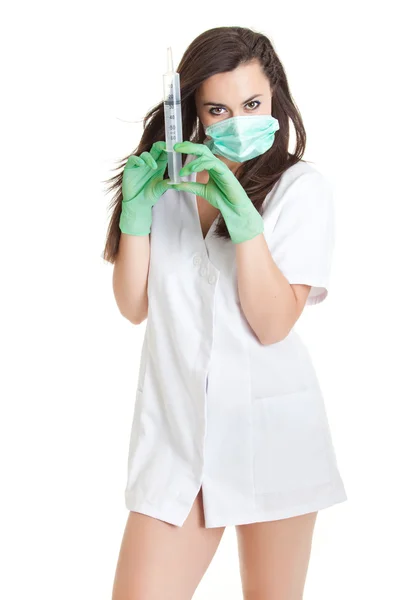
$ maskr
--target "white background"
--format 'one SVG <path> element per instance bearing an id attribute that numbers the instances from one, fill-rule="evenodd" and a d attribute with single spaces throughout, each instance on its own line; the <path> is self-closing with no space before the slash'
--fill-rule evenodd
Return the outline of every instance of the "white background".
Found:
<path id="1" fill-rule="evenodd" d="M 305 308 L 297 329 L 309 347 L 323 389 L 339 465 L 349 500 L 319 513 L 305 591 L 305 600 L 398 598 L 399 474 L 399 235 L 399 125 L 398 46 L 394 2 L 313 2 L 193 3 L 81 2 L 19 2 L 2 10 L 0 39 L 2 60 L 1 125 L 1 257 L 2 273 L 1 348 L 1 565 L 0 596 L 9 600 L 28 598 L 67 600 L 109 600 L 122 535 L 128 513 L 124 504 L 127 452 L 144 325 L 134 326 L 120 315 L 111 290 L 112 266 L 101 259 L 106 230 L 108 201 L 102 184 L 118 161 L 138 145 L 144 113 L 162 99 L 162 75 L 166 68 L 166 47 L 172 45 L 176 65 L 190 42 L 204 30 L 220 25 L 246 25 L 269 36 L 286 69 L 292 94 L 302 114 L 309 139 L 305 155 L 333 181 L 336 196 L 337 236 L 330 292 L 324 304 Z M 241 599 L 234 527 L 230 527 L 195 594 L 196 600 Z"/>

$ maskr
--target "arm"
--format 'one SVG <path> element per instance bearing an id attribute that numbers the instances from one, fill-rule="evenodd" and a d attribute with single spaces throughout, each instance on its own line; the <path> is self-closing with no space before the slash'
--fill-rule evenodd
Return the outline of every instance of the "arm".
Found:
<path id="1" fill-rule="evenodd" d="M 118 254 L 114 264 L 113 277 L 113 289 L 115 298 L 119 309 L 122 315 L 134 324 L 139 324 L 147 317 L 148 305 L 147 287 L 150 255 L 150 235 L 130 235 L 122 233 L 119 244 Z"/>
<path id="2" fill-rule="evenodd" d="M 121 232 L 117 256 L 114 262 L 113 281 L 113 288 L 116 301 L 121 314 L 134 324 L 139 324 L 148 316 L 148 298 L 147 293 L 150 252 L 150 245 L 152 218 L 152 208 L 162 195 L 168 188 L 169 180 L 164 180 L 163 177 L 168 161 L 165 141 L 157 141 L 152 146 L 149 152 L 143 151 L 140 156 L 130 155 L 124 168 L 122 182 L 122 203 L 119 224 Z"/>
<path id="3" fill-rule="evenodd" d="M 273 343 L 286 337 L 301 314 L 310 295 L 309 304 L 316 304 L 326 298 L 328 286 L 334 240 L 334 207 L 330 183 L 319 172 L 313 171 L 296 178 L 285 190 L 285 200 L 273 230 L 268 239 L 263 235 L 258 235 L 247 241 L 237 244 L 236 253 L 238 269 L 238 284 L 241 303 L 247 319 L 262 343 Z"/>
<path id="4" fill-rule="evenodd" d="M 311 286 L 299 284 L 291 285 L 276 265 L 272 257 L 264 235 L 260 234 L 249 240 L 235 245 L 236 253 L 238 288 L 239 296 L 242 308 L 248 322 L 262 344 L 271 344 L 281 340 L 288 334 L 300 316 L 305 304 Z"/>
<path id="5" fill-rule="evenodd" d="M 322 174 L 315 169 L 308 170 L 285 182 L 283 193 L 285 198 L 267 244 L 264 227 L 267 214 L 261 215 L 255 207 L 244 189 L 233 173 L 203 145 L 190 142 L 174 144 L 175 151 L 189 152 L 199 157 L 182 167 L 181 176 L 207 169 L 210 175 L 208 183 L 192 182 L 173 184 L 176 189 L 182 189 L 202 196 L 211 204 L 220 209 L 232 241 L 236 245 L 239 297 L 242 308 L 250 325 L 263 344 L 275 343 L 287 336 L 306 304 L 316 304 L 324 300 L 327 295 L 334 236 L 334 215 L 331 186 Z"/>

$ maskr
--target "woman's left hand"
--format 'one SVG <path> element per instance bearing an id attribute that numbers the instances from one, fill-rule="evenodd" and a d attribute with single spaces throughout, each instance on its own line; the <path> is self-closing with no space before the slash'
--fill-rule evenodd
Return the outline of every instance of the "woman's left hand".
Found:
<path id="1" fill-rule="evenodd" d="M 206 183 L 193 182 L 171 183 L 168 186 L 178 190 L 188 191 L 204 198 L 213 206 L 219 209 L 226 223 L 232 242 L 239 243 L 251 239 L 264 231 L 264 220 L 253 204 L 238 180 L 225 163 L 216 157 L 206 145 L 185 141 L 174 145 L 175 151 L 198 156 L 194 160 L 182 167 L 180 175 L 185 176 L 195 172 L 208 171 L 210 180 Z"/>

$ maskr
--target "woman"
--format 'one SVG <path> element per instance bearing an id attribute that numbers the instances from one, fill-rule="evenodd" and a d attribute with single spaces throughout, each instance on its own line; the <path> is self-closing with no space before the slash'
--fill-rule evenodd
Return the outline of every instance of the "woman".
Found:
<path id="1" fill-rule="evenodd" d="M 326 298 L 333 243 L 334 220 L 331 190 L 323 175 L 302 159 L 306 137 L 301 117 L 293 102 L 283 67 L 267 37 L 242 27 L 218 27 L 199 35 L 186 50 L 180 65 L 184 142 L 174 148 L 183 154 L 182 184 L 171 184 L 166 174 L 167 159 L 162 102 L 147 114 L 140 146 L 126 161 L 123 172 L 110 180 L 115 193 L 104 257 L 114 264 L 114 292 L 120 312 L 135 325 L 148 318 L 140 366 L 130 444 L 125 500 L 129 513 L 114 581 L 113 600 L 190 599 L 212 559 L 227 524 L 236 526 L 244 598 L 292 600 L 302 599 L 317 511 L 347 499 L 338 468 L 320 387 L 308 352 L 294 328 L 306 304 L 313 305 Z M 296 152 L 288 153 L 290 119 L 296 131 Z"/>

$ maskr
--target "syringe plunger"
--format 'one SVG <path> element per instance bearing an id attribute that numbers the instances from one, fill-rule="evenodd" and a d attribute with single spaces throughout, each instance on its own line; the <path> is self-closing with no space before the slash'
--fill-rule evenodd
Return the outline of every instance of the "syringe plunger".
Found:
<path id="1" fill-rule="evenodd" d="M 172 53 L 172 49 L 173 48 L 169 47 L 167 49 L 167 70 L 168 72 L 172 72 L 173 70 L 173 64 Z"/>

